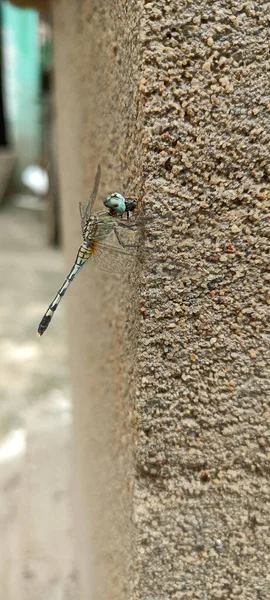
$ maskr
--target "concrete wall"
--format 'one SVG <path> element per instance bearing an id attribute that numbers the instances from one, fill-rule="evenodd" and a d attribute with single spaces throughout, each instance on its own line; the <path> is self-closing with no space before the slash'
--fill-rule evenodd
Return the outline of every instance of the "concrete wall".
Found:
<path id="1" fill-rule="evenodd" d="M 117 188 L 143 197 L 146 214 L 156 218 L 145 225 L 143 261 L 128 282 L 96 271 L 92 264 L 82 272 L 69 294 L 70 338 L 74 394 L 75 466 L 74 475 L 78 561 L 82 600 L 136 600 L 266 598 L 270 595 L 269 565 L 269 418 L 267 372 L 267 292 L 266 211 L 269 200 L 269 39 L 267 4 L 247 2 L 122 2 L 58 0 L 54 5 L 59 153 L 66 253 L 70 263 L 80 241 L 77 202 L 88 195 L 98 161 L 103 168 L 102 194 Z M 171 210 L 171 220 L 163 217 Z"/>

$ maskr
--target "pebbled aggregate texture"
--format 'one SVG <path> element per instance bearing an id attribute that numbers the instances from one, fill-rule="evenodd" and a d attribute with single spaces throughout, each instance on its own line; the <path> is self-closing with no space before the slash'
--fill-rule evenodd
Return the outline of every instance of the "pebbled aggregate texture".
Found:
<path id="1" fill-rule="evenodd" d="M 136 450 L 134 512 L 136 535 L 136 548 L 134 596 L 137 600 L 233 600 L 267 600 L 270 596 L 270 536 L 269 357 L 269 155 L 270 88 L 269 84 L 270 2 L 165 0 L 139 3 L 136 8 L 140 13 L 140 77 L 137 98 L 137 119 L 126 140 L 126 158 L 135 181 L 140 177 L 144 210 L 151 220 L 145 224 L 143 269 L 140 275 L 140 332 L 136 359 L 137 371 L 135 378 Z"/>

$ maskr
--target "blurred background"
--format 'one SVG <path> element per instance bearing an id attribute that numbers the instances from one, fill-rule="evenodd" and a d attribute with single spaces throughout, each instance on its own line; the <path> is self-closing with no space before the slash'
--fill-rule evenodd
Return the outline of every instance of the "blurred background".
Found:
<path id="1" fill-rule="evenodd" d="M 48 336 L 37 338 L 36 333 L 39 321 L 62 281 L 64 273 L 60 245 L 59 209 L 55 121 L 53 95 L 53 48 L 51 16 L 49 12 L 21 8 L 7 2 L 1 2 L 0 19 L 0 85 L 0 266 L 1 276 L 0 299 L 0 478 L 1 489 L 0 504 L 1 525 L 0 538 L 0 581 L 1 597 L 6 600 L 29 598 L 76 598 L 76 576 L 74 565 L 71 520 L 71 487 L 70 483 L 71 461 L 70 441 L 72 425 L 64 305 L 59 312 L 57 328 L 52 327 Z"/>

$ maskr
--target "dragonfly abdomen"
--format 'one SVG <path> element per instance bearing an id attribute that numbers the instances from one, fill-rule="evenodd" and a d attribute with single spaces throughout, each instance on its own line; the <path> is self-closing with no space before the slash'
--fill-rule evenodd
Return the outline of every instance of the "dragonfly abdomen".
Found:
<path id="1" fill-rule="evenodd" d="M 81 245 L 79 249 L 73 266 L 70 272 L 61 287 L 58 291 L 55 297 L 49 306 L 40 323 L 38 329 L 38 336 L 43 335 L 50 323 L 54 313 L 56 310 L 62 298 L 66 292 L 70 284 L 78 273 L 85 263 L 95 251 L 95 241 L 93 240 L 88 247 L 85 243 Z"/>

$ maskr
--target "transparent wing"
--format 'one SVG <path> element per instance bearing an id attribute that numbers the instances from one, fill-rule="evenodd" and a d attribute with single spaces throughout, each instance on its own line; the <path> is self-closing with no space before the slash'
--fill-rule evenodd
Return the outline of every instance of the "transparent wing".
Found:
<path id="1" fill-rule="evenodd" d="M 80 201 L 79 206 L 79 207 L 81 219 L 81 227 L 83 231 L 83 228 L 85 223 L 90 216 L 98 191 L 101 175 L 101 169 L 100 165 L 98 165 L 93 188 L 91 193 L 90 198 L 86 207 Z"/>
<path id="2" fill-rule="evenodd" d="M 79 208 L 81 220 L 81 222 L 83 221 L 85 212 L 86 212 L 86 208 L 84 204 L 85 203 L 79 202 Z"/>
<path id="3" fill-rule="evenodd" d="M 134 227 L 130 226 L 126 227 L 126 226 L 123 227 L 117 225 L 115 228 L 114 233 L 121 247 L 125 249 L 134 248 L 138 246 L 138 242 L 137 235 L 138 228 L 134 226 Z"/>
<path id="4" fill-rule="evenodd" d="M 132 264 L 134 260 L 134 254 L 123 249 L 111 245 L 99 243 L 96 247 L 95 251 L 93 254 L 93 258 L 97 264 L 100 269 L 108 272 L 124 274 L 130 269 Z"/>

